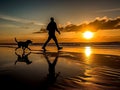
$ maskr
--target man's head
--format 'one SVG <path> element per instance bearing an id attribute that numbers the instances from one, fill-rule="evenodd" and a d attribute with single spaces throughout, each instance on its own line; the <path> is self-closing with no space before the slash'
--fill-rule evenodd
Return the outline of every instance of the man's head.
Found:
<path id="1" fill-rule="evenodd" d="M 54 21 L 54 18 L 52 17 L 49 19 L 52 21 Z"/>

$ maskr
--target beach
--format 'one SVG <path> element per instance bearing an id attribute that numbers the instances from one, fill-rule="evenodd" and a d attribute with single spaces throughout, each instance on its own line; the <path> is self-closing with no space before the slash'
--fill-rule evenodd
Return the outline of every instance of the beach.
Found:
<path id="1" fill-rule="evenodd" d="M 94 46 L 63 46 L 63 49 L 58 52 L 55 46 L 48 46 L 46 52 L 43 52 L 40 45 L 34 45 L 29 47 L 32 49 L 31 52 L 28 50 L 24 53 L 19 49 L 15 52 L 16 45 L 4 45 L 0 46 L 0 80 L 1 88 L 5 89 L 9 88 L 10 89 L 20 89 L 41 90 L 120 90 L 120 47 L 116 45 L 111 46 L 107 45 L 106 46 L 102 45 Z"/>

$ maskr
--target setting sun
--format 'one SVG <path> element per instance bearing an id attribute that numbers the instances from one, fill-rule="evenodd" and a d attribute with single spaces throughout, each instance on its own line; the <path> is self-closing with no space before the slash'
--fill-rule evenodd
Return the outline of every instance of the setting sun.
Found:
<path id="1" fill-rule="evenodd" d="M 89 31 L 85 31 L 83 34 L 83 37 L 87 39 L 91 39 L 93 37 L 93 33 Z"/>

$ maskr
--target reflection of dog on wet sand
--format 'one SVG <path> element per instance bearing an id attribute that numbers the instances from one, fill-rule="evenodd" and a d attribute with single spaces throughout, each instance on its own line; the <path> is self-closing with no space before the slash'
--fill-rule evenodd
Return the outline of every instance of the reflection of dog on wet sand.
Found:
<path id="1" fill-rule="evenodd" d="M 19 48 L 21 48 L 25 51 L 26 48 L 30 50 L 31 50 L 28 46 L 28 45 L 33 43 L 32 42 L 31 40 L 26 40 L 26 42 L 20 41 L 18 42 L 16 38 L 15 37 L 15 41 L 16 41 L 18 46 L 15 50 L 15 51 Z"/>
<path id="2" fill-rule="evenodd" d="M 18 57 L 16 61 L 15 62 L 15 66 L 17 62 L 25 62 L 27 64 L 31 64 L 33 62 L 28 59 L 28 54 L 29 56 L 31 52 L 27 53 L 29 54 L 22 53 L 24 54 L 20 55 L 15 52 L 15 53 Z"/>

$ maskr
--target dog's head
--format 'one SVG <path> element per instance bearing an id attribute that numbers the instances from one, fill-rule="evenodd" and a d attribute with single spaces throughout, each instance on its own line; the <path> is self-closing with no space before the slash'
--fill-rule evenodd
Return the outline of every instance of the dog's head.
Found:
<path id="1" fill-rule="evenodd" d="M 32 41 L 30 40 L 25 41 L 29 44 L 32 44 Z"/>

